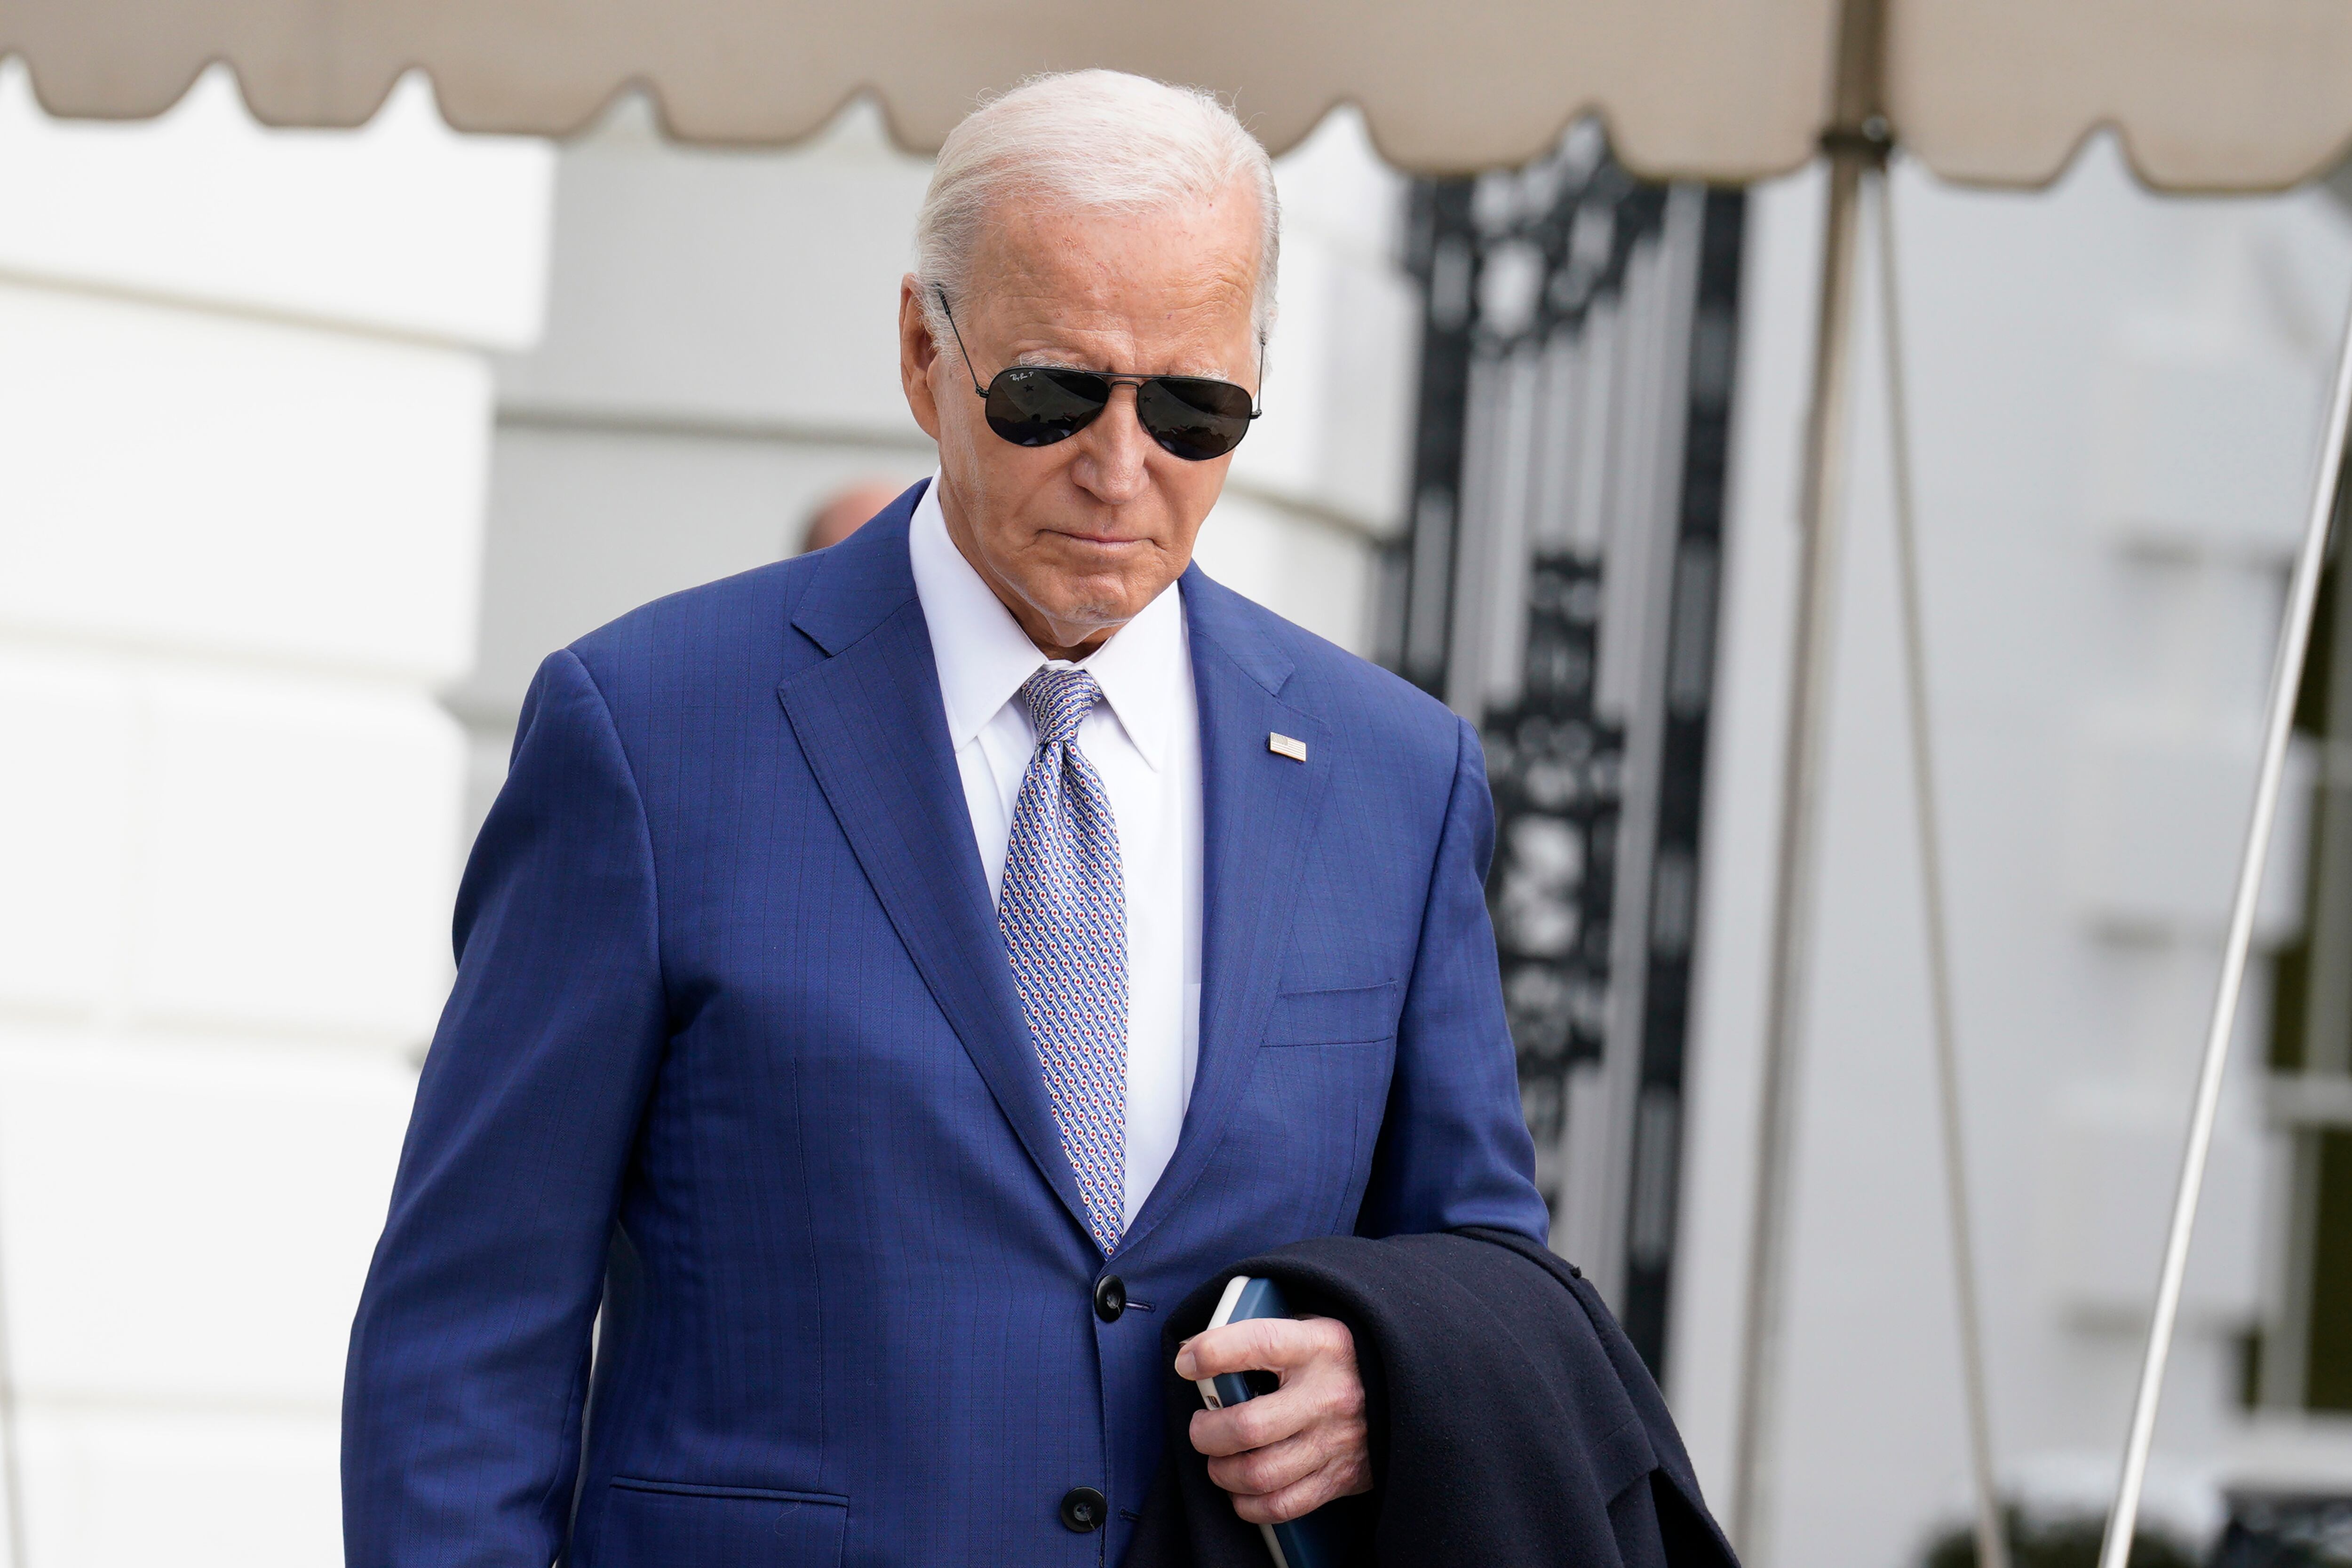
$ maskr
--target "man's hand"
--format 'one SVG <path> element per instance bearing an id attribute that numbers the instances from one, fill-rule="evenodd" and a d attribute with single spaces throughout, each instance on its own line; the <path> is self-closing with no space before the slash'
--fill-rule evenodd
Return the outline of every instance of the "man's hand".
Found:
<path id="1" fill-rule="evenodd" d="M 1177 1375 L 1192 1380 L 1249 1370 L 1273 1371 L 1282 1377 L 1279 1390 L 1221 1410 L 1202 1410 L 1192 1416 L 1190 1441 L 1207 1458 L 1210 1477 L 1231 1495 L 1238 1517 L 1254 1524 L 1298 1519 L 1335 1498 L 1369 1491 L 1372 1484 L 1364 1396 L 1349 1328 L 1335 1319 L 1312 1317 L 1296 1320 L 1257 1319 L 1213 1330 L 1184 1343 L 1175 1361 Z"/>

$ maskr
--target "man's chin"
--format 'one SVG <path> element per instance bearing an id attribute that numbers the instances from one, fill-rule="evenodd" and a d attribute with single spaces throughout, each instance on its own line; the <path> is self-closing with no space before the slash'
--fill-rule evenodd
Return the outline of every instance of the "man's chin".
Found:
<path id="1" fill-rule="evenodd" d="M 1073 612 L 1070 615 L 1057 619 L 1057 624 L 1076 634 L 1071 638 L 1072 645 L 1097 635 L 1115 631 L 1132 619 L 1132 612 L 1120 606 L 1092 606 Z"/>
<path id="2" fill-rule="evenodd" d="M 1159 591 L 1149 583 L 1107 574 L 1073 575 L 1057 578 L 1050 577 L 1024 585 L 1029 601 L 1060 626 L 1085 625 L 1099 629 L 1125 623 L 1153 600 Z"/>
<path id="3" fill-rule="evenodd" d="M 1057 601 L 1050 607 L 1037 606 L 1050 620 L 1056 634 L 1067 646 L 1076 646 L 1123 626 L 1149 602 L 1149 599 L 1131 601 L 1125 595 Z"/>

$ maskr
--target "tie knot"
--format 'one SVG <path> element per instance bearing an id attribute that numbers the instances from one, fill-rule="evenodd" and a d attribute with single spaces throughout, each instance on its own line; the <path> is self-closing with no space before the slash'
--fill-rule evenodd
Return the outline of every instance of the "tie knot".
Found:
<path id="1" fill-rule="evenodd" d="M 1096 678 L 1083 669 L 1045 667 L 1035 672 L 1024 685 L 1021 691 L 1031 715 L 1038 746 L 1074 741 L 1079 726 L 1101 695 Z"/>

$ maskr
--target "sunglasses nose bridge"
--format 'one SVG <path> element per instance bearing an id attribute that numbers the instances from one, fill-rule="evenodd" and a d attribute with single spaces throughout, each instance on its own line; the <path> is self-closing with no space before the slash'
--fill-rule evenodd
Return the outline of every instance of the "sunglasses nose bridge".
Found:
<path id="1" fill-rule="evenodd" d="M 1125 389 L 1124 403 L 1134 425 L 1149 438 L 1150 432 L 1143 426 L 1140 402 L 1140 390 L 1154 378 L 1132 374 L 1102 374 L 1101 379 L 1106 384 L 1108 394 L 1104 413 L 1110 413 L 1121 405 L 1120 389 Z"/>
<path id="2" fill-rule="evenodd" d="M 1153 439 L 1143 423 L 1139 397 L 1141 389 L 1149 378 L 1138 376 L 1105 376 L 1110 395 L 1103 412 L 1111 418 L 1097 422 L 1103 434 L 1109 435 L 1115 429 L 1123 438 L 1150 444 Z"/>

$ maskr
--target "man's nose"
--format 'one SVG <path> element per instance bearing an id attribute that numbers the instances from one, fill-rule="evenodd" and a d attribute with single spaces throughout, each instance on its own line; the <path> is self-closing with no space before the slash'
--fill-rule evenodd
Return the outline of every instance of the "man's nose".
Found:
<path id="1" fill-rule="evenodd" d="M 1139 422 L 1137 410 L 1137 387 L 1122 384 L 1112 387 L 1110 404 L 1078 436 L 1083 444 L 1072 472 L 1075 481 L 1103 502 L 1116 504 L 1134 499 L 1145 488 L 1148 456 L 1155 444 Z"/>

